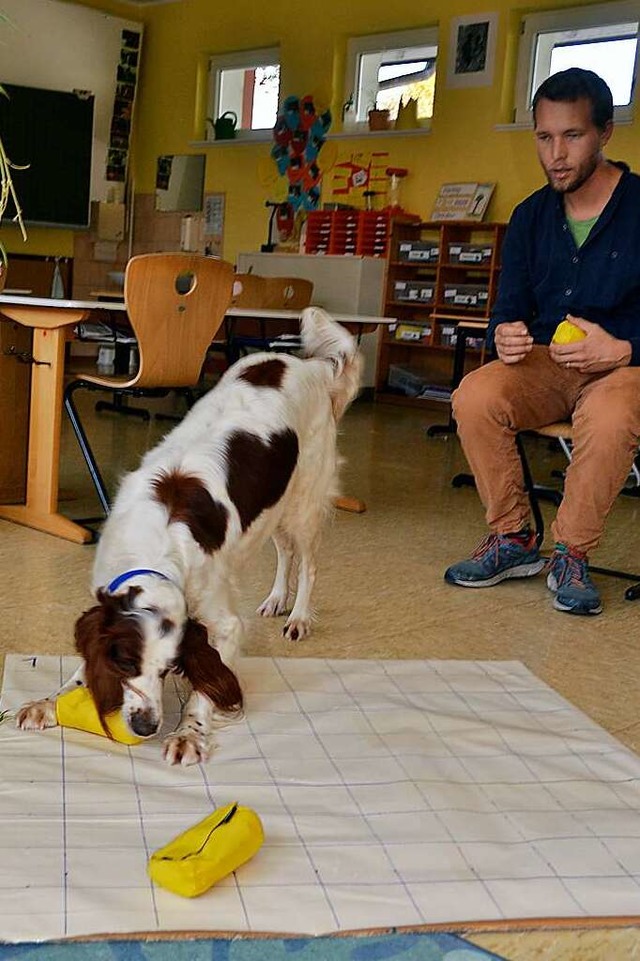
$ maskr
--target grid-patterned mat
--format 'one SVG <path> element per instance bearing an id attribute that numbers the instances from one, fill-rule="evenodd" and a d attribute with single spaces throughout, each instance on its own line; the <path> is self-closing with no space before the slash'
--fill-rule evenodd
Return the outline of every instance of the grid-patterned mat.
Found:
<path id="1" fill-rule="evenodd" d="M 282 931 L 311 934 L 353 929 L 506 918 L 640 914 L 640 759 L 516 662 L 390 661 L 247 658 L 242 673 L 247 705 L 246 718 L 219 731 L 217 751 L 207 765 L 172 769 L 162 762 L 158 740 L 130 748 L 75 731 L 19 732 L 6 720 L 0 733 L 0 939 L 43 939 L 78 934 L 165 930 Z M 145 873 L 148 854 L 217 807 L 235 799 L 255 809 L 263 821 L 267 840 L 254 859 L 198 899 L 185 900 L 153 886 Z M 8 656 L 1 707 L 12 709 L 27 699 L 49 693 L 76 667 L 76 658 Z M 179 691 L 168 689 L 169 722 L 175 724 Z"/>

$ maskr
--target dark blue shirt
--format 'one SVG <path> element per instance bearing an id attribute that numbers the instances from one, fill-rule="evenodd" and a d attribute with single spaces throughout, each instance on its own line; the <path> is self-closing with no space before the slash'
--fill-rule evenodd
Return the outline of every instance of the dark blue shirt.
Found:
<path id="1" fill-rule="evenodd" d="M 640 177 L 621 164 L 623 173 L 611 197 L 582 246 L 577 248 L 566 218 L 562 196 L 546 186 L 534 193 L 514 209 L 504 240 L 499 288 L 488 331 L 488 343 L 492 345 L 495 328 L 499 323 L 521 320 L 526 323 L 536 343 L 548 345 L 558 324 L 568 313 L 596 323 L 617 338 L 629 341 L 632 346 L 631 366 L 640 366 Z"/>

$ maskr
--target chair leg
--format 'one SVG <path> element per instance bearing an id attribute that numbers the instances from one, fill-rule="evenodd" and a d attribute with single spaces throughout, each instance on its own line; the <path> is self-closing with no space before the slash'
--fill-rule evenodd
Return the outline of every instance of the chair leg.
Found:
<path id="1" fill-rule="evenodd" d="M 109 402 L 101 400 L 96 402 L 95 407 L 96 412 L 109 411 L 129 416 L 136 416 L 146 421 L 150 421 L 150 414 L 148 410 L 143 408 L 129 407 L 125 400 L 126 396 L 118 391 L 113 391 L 113 402 Z"/>
<path id="2" fill-rule="evenodd" d="M 544 539 L 545 528 L 544 527 L 544 520 L 540 506 L 538 496 L 538 492 L 533 480 L 526 453 L 522 437 L 520 433 L 516 433 L 515 440 L 522 467 L 525 488 L 527 492 L 534 521 L 534 526 L 537 546 L 540 547 Z"/>
<path id="3" fill-rule="evenodd" d="M 198 398 L 191 388 L 178 388 L 175 392 L 178 396 L 184 398 L 187 407 L 187 411 L 191 409 Z M 154 416 L 157 421 L 166 421 L 178 423 L 182 420 L 184 415 L 180 415 L 157 412 Z"/>
<path id="4" fill-rule="evenodd" d="M 70 421 L 77 440 L 86 463 L 105 515 L 110 513 L 110 501 L 104 481 L 101 475 L 73 399 L 74 391 L 80 387 L 85 386 L 82 381 L 73 381 L 65 388 L 63 400 L 65 409 Z"/>

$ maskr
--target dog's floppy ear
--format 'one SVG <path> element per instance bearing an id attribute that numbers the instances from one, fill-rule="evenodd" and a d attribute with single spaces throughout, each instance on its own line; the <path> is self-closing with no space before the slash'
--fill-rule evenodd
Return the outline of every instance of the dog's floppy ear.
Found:
<path id="1" fill-rule="evenodd" d="M 92 695 L 104 729 L 108 733 L 105 722 L 106 715 L 120 708 L 123 702 L 123 679 L 139 674 L 139 661 L 143 638 L 136 618 L 124 615 L 130 610 L 133 597 L 130 593 L 119 597 L 112 597 L 99 590 L 98 595 L 99 603 L 82 614 L 75 624 L 75 647 L 85 660 L 85 677 L 87 686 Z"/>
<path id="2" fill-rule="evenodd" d="M 177 659 L 176 670 L 187 678 L 194 690 L 207 696 L 221 712 L 231 715 L 241 713 L 243 706 L 243 695 L 238 681 L 234 673 L 221 660 L 219 652 L 208 643 L 207 630 L 202 623 L 189 618 L 186 623 Z"/>

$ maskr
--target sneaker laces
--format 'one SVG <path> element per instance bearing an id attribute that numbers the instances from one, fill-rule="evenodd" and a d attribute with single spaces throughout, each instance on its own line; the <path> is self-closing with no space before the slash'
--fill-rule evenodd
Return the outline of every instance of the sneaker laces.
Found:
<path id="1" fill-rule="evenodd" d="M 529 548 L 529 544 L 531 537 L 531 532 L 524 538 L 516 535 L 512 536 L 503 534 L 488 533 L 472 553 L 471 558 L 474 560 L 482 560 L 485 556 L 491 552 L 498 554 L 502 544 L 509 544 L 522 546 L 525 550 Z"/>
<path id="2" fill-rule="evenodd" d="M 493 551 L 497 552 L 499 548 L 499 535 L 495 533 L 489 533 L 474 550 L 471 556 L 473 560 L 482 560 L 489 553 Z"/>
<path id="3" fill-rule="evenodd" d="M 570 551 L 562 552 L 558 552 L 556 562 L 561 562 L 561 568 L 560 577 L 556 579 L 559 586 L 567 586 L 585 589 L 589 582 L 588 571 L 586 557 L 581 557 Z"/>

